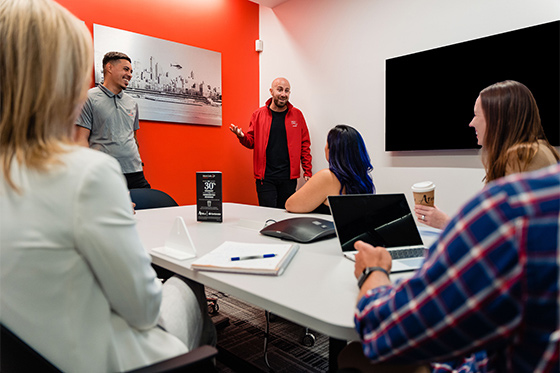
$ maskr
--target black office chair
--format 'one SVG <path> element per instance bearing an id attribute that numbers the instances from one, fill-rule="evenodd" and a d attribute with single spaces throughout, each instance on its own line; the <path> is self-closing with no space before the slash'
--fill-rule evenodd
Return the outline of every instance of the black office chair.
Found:
<path id="1" fill-rule="evenodd" d="M 10 330 L 2 324 L 0 324 L 0 371 L 4 373 L 19 372 L 59 372 L 61 371 L 22 340 Z M 214 358 L 218 352 L 216 348 L 206 345 L 195 349 L 187 353 L 149 366 L 143 367 L 130 371 L 130 373 L 182 372 L 217 372 L 214 363 Z"/>
<path id="2" fill-rule="evenodd" d="M 162 191 L 155 189 L 144 188 L 140 189 L 130 189 L 130 195 L 132 202 L 136 203 L 135 210 L 159 208 L 168 207 L 178 206 L 177 202 L 169 195 Z"/>

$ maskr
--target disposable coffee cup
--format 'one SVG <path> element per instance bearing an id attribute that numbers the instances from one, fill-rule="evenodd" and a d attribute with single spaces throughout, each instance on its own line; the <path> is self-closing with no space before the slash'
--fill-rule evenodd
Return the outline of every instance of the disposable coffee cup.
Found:
<path id="1" fill-rule="evenodd" d="M 435 184 L 430 181 L 424 181 L 416 183 L 411 187 L 413 194 L 415 204 L 430 206 L 434 207 L 435 197 Z"/>

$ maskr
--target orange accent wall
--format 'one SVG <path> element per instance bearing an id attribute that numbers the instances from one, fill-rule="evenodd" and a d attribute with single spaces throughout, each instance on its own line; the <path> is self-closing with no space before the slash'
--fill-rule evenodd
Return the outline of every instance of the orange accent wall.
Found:
<path id="1" fill-rule="evenodd" d="M 94 23 L 154 37 L 219 52 L 222 57 L 222 127 L 145 121 L 141 121 L 138 137 L 146 178 L 154 188 L 166 191 L 181 205 L 196 203 L 195 171 L 221 171 L 223 178 L 223 198 L 225 202 L 257 204 L 257 200 L 252 167 L 252 151 L 241 146 L 233 133 L 229 132 L 229 124 L 234 123 L 247 130 L 251 113 L 259 107 L 259 59 L 253 45 L 259 34 L 259 6 L 247 0 L 72 0 L 56 0 L 86 24 L 92 33 Z"/>

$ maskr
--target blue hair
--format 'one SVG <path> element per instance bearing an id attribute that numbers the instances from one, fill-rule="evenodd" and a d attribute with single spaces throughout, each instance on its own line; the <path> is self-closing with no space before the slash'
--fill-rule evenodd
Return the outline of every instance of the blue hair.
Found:
<path id="1" fill-rule="evenodd" d="M 375 193 L 375 188 L 370 173 L 373 169 L 364 141 L 358 131 L 352 127 L 345 125 L 338 125 L 329 131 L 327 138 L 327 142 L 329 150 L 329 168 L 335 175 L 341 184 L 340 195 L 344 190 L 346 194 L 364 194 Z"/>

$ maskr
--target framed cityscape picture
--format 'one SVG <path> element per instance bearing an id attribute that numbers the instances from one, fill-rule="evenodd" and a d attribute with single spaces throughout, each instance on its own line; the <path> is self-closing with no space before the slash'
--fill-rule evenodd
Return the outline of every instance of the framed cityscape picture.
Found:
<path id="1" fill-rule="evenodd" d="M 133 71 L 132 78 L 125 92 L 132 96 L 139 105 L 139 119 L 146 120 L 203 125 L 222 126 L 221 54 L 221 53 L 139 34 L 105 26 L 94 24 L 94 50 L 95 82 L 100 85 L 103 81 L 102 60 L 106 52 L 115 51 L 127 54 L 130 58 Z"/>

